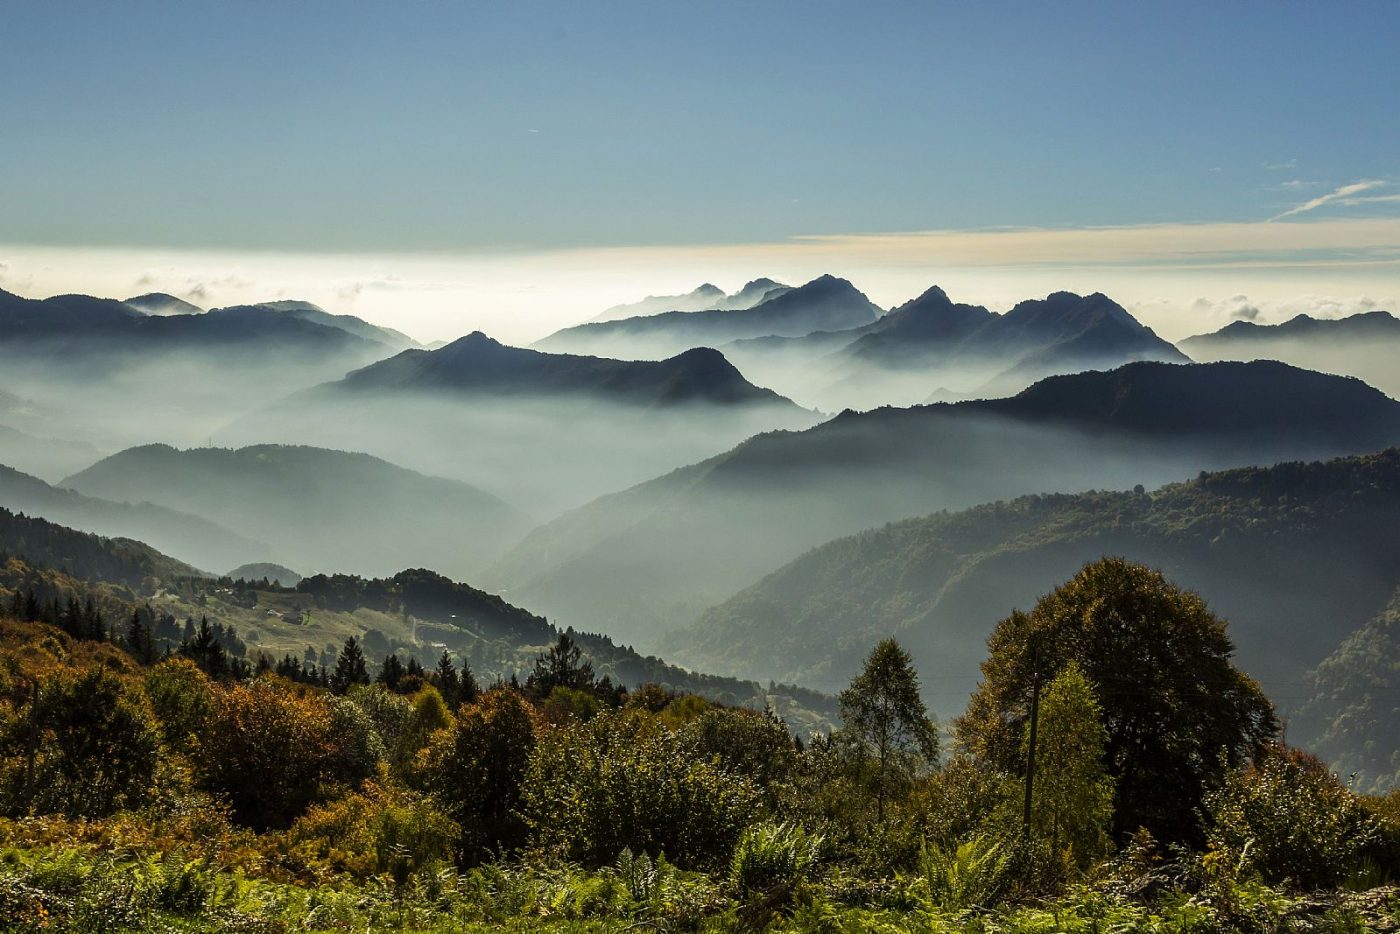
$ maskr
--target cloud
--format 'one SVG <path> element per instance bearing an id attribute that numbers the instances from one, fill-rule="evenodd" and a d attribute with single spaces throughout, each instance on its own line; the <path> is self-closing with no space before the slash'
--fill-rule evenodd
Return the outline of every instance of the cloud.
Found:
<path id="1" fill-rule="evenodd" d="M 1244 305 L 1234 309 L 1231 313 L 1232 319 L 1236 320 L 1255 321 L 1260 315 L 1260 310 L 1257 306 L 1251 305 Z"/>
<path id="2" fill-rule="evenodd" d="M 1378 180 L 1364 180 L 1342 186 L 1329 193 L 1312 199 L 1271 218 L 1271 222 L 1307 212 L 1329 204 L 1340 202 L 1344 204 L 1354 196 L 1386 185 L 1386 182 Z"/>

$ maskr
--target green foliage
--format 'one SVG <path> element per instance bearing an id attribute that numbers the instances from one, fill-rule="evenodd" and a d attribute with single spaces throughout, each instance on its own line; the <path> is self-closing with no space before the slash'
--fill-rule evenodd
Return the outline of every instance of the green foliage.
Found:
<path id="1" fill-rule="evenodd" d="M 1101 710 L 1092 685 L 1072 659 L 1046 688 L 1040 701 L 1036 768 L 1034 784 L 1032 831 L 1037 842 L 1048 844 L 1052 853 L 1064 855 L 1066 864 L 1081 869 L 1109 850 L 1108 830 L 1113 816 L 1114 784 L 1103 763 L 1108 734 L 1101 721 Z"/>
<path id="2" fill-rule="evenodd" d="M 628 712 L 605 712 L 589 722 L 570 725 L 544 734 L 530 766 L 523 793 L 523 806 L 536 846 L 592 867 L 612 863 L 624 849 L 668 858 L 685 867 L 715 866 L 729 857 L 741 832 L 758 814 L 759 791 L 751 781 L 703 759 L 673 731 Z"/>
<path id="3" fill-rule="evenodd" d="M 1272 707 L 1255 682 L 1233 667 L 1225 626 L 1197 595 L 1177 589 L 1158 572 L 1112 557 L 1086 566 L 1070 581 L 1043 597 L 1029 614 L 1015 612 L 998 625 L 990 640 L 981 682 L 957 728 L 963 746 L 993 768 L 1011 774 L 1024 773 L 1022 746 L 1033 680 L 1053 678 L 1074 660 L 1097 692 L 1107 733 L 1105 762 L 1116 784 L 1114 829 L 1120 838 L 1144 825 L 1163 841 L 1200 840 L 1196 814 L 1204 793 L 1220 784 L 1226 771 L 1258 749 L 1278 731 Z"/>
<path id="4" fill-rule="evenodd" d="M 733 773 L 747 776 L 764 789 L 788 781 L 797 764 L 798 752 L 792 736 L 784 722 L 769 710 L 760 712 L 739 708 L 714 707 L 705 711 L 680 728 L 680 736 L 700 757 L 710 759 Z"/>
<path id="5" fill-rule="evenodd" d="M 36 687 L 31 701 L 7 717 L 0 739 L 0 801 L 8 815 L 57 813 L 73 816 L 104 816 L 120 809 L 138 807 L 147 795 L 156 770 L 160 738 L 156 723 L 141 693 L 114 673 L 99 668 L 83 673 L 59 672 Z"/>
<path id="6" fill-rule="evenodd" d="M 1011 886 L 1013 869 L 1017 866 L 1015 846 L 1004 838 L 992 835 L 975 835 L 953 847 L 945 848 L 935 843 L 928 844 L 921 854 L 919 879 L 924 897 L 935 907 L 951 910 L 994 907 Z"/>
<path id="7" fill-rule="evenodd" d="M 749 900 L 758 899 L 770 907 L 785 904 L 805 881 L 818 859 L 824 841 L 822 837 L 810 835 L 798 824 L 763 822 L 747 828 L 739 839 L 729 865 L 728 885 L 742 898 Z"/>
<path id="8" fill-rule="evenodd" d="M 1351 793 L 1321 761 L 1308 754 L 1284 747 L 1273 747 L 1253 763 L 1232 772 L 1222 788 L 1206 796 L 1206 807 L 1210 818 L 1209 843 L 1212 849 L 1235 861 L 1242 868 L 1257 871 L 1267 883 L 1288 883 L 1305 888 L 1338 884 L 1356 868 L 1359 860 L 1380 842 L 1380 828 L 1357 797 Z"/>
<path id="9" fill-rule="evenodd" d="M 883 822 L 885 803 L 892 796 L 902 792 L 913 778 L 936 764 L 938 757 L 937 728 L 929 716 L 920 695 L 918 679 L 909 654 L 894 639 L 884 639 L 871 651 L 861 672 L 840 695 L 841 718 L 844 724 L 841 736 L 852 758 L 855 770 L 876 796 L 878 822 Z"/>
<path id="10" fill-rule="evenodd" d="M 535 746 L 532 720 L 526 703 L 514 690 L 502 689 L 485 693 L 476 704 L 461 709 L 453 726 L 435 733 L 429 746 L 420 753 L 414 779 L 422 788 L 433 793 L 462 829 L 458 852 L 463 860 L 475 864 L 493 853 L 514 851 L 524 843 L 526 828 L 518 812 L 521 805 L 522 788 Z"/>
<path id="11" fill-rule="evenodd" d="M 187 751 L 205 728 L 214 706 L 212 688 L 208 678 L 190 659 L 173 657 L 149 669 L 144 678 L 145 690 L 162 730 L 166 743 L 173 749 Z"/>

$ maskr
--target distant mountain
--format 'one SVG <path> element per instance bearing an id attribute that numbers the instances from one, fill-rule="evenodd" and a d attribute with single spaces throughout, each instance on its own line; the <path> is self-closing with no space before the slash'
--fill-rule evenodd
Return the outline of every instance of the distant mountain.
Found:
<path id="1" fill-rule="evenodd" d="M 868 408 L 884 404 L 910 404 L 951 397 L 980 398 L 1012 394 L 1047 376 L 1110 368 L 1137 361 L 1189 362 L 1187 357 L 1106 296 L 1056 292 L 1046 298 L 1021 302 L 1004 315 L 979 306 L 955 303 L 937 286 L 874 321 L 857 328 L 817 332 L 801 338 L 759 338 L 724 346 L 740 366 L 803 402 L 825 408 Z"/>
<path id="2" fill-rule="evenodd" d="M 1400 396 L 1400 319 L 1383 310 L 1336 319 L 1320 319 L 1301 314 L 1279 325 L 1263 325 L 1246 321 L 1236 321 L 1216 332 L 1189 338 L 1179 343 L 1180 349 L 1201 361 L 1275 359 L 1318 371 L 1357 376 L 1395 398 Z"/>
<path id="3" fill-rule="evenodd" d="M 661 361 L 627 361 L 549 353 L 505 346 L 478 332 L 436 350 L 410 350 L 327 384 L 297 394 L 228 426 L 217 437 L 231 444 L 273 440 L 366 451 L 428 473 L 452 477 L 492 491 L 530 510 L 538 520 L 724 449 L 753 434 L 776 428 L 808 427 L 819 417 L 746 380 L 718 351 L 700 347 Z"/>
<path id="4" fill-rule="evenodd" d="M 1376 613 L 1400 580 L 1400 449 L 1319 463 L 1293 463 L 1202 474 L 1196 479 L 1145 492 L 1039 495 L 891 524 L 830 542 L 806 554 L 702 615 L 698 621 L 663 642 L 668 658 L 741 676 L 762 666 L 769 676 L 825 688 L 855 674 L 870 643 L 892 634 L 917 655 L 930 701 L 947 714 L 960 710 L 976 682 L 988 634 L 1012 608 L 1029 610 L 1037 598 L 1088 562 L 1116 554 L 1161 569 L 1173 580 L 1200 593 L 1229 623 L 1240 663 L 1290 710 L 1297 708 L 1300 680 L 1360 624 Z"/>
<path id="5" fill-rule="evenodd" d="M 630 405 L 663 406 L 703 403 L 726 405 L 793 405 L 772 391 L 752 385 L 716 350 L 696 347 L 664 361 L 631 361 L 548 353 L 503 345 L 480 332 L 475 332 L 435 351 L 409 351 L 353 373 L 327 391 L 350 392 L 447 390 L 455 393 L 520 396 L 583 395 Z"/>
<path id="6" fill-rule="evenodd" d="M 1312 695 L 1291 725 L 1291 732 L 1324 758 L 1360 793 L 1385 793 L 1400 788 L 1400 749 L 1396 741 L 1400 712 L 1400 593 L 1397 589 L 1387 606 L 1365 625 L 1347 637 L 1311 674 Z"/>
<path id="7" fill-rule="evenodd" d="M 585 353 L 601 353 L 613 356 L 651 358 L 668 356 L 695 347 L 714 347 L 739 339 L 768 336 L 798 337 L 818 331 L 860 327 L 877 319 L 882 311 L 848 281 L 827 274 L 800 287 L 767 298 L 756 306 L 740 310 L 672 311 L 615 321 L 585 324 L 559 331 L 533 345 L 544 350 Z"/>
<path id="8" fill-rule="evenodd" d="M 588 322 L 596 323 L 657 314 L 670 311 L 692 312 L 697 311 L 746 309 L 792 289 L 767 277 L 749 281 L 731 296 L 710 283 L 704 283 L 688 294 L 668 296 L 650 296 L 638 302 L 613 306 Z"/>
<path id="9" fill-rule="evenodd" d="M 14 465 L 15 469 L 46 478 L 57 479 L 94 462 L 102 456 L 102 451 L 89 443 L 36 436 L 5 425 L 0 425 L 0 463 Z"/>
<path id="10" fill-rule="evenodd" d="M 1400 404 L 1358 381 L 1261 362 L 1194 365 L 1135 363 L 1115 370 L 1049 378 L 1010 399 L 845 413 L 806 431 L 761 434 L 729 452 L 589 504 L 533 531 L 486 576 L 495 587 L 580 626 L 600 628 L 646 645 L 817 544 L 879 523 L 1031 493 L 1155 485 L 1203 470 L 1359 453 L 1400 443 Z"/>
<path id="11" fill-rule="evenodd" d="M 407 335 L 393 329 L 371 324 L 356 316 L 344 314 L 333 314 L 312 303 L 295 300 L 281 300 L 261 303 L 256 307 L 268 308 L 306 321 L 342 330 L 349 334 L 382 344 L 396 351 L 419 347 L 419 343 Z"/>
<path id="12" fill-rule="evenodd" d="M 221 568 L 271 554 L 270 547 L 251 538 L 240 536 L 206 519 L 148 503 L 130 504 L 86 496 L 73 490 L 57 487 L 8 467 L 0 466 L 0 505 L 15 512 L 38 517 L 85 532 L 117 538 L 139 539 L 200 568 Z"/>
<path id="13" fill-rule="evenodd" d="M 436 565 L 456 572 L 476 568 L 505 549 L 528 528 L 526 518 L 494 497 L 460 482 L 426 476 L 364 454 L 305 447 L 262 445 L 233 450 L 220 448 L 177 449 L 161 444 L 124 450 L 65 480 L 65 485 L 89 495 L 127 502 L 148 502 L 203 516 L 242 534 L 276 543 L 275 555 L 302 568 L 374 574 L 404 564 Z M 227 567 L 242 562 L 224 562 L 215 567 Z"/>
<path id="14" fill-rule="evenodd" d="M 304 577 L 291 569 L 278 564 L 262 562 L 242 565 L 227 572 L 224 576 L 236 580 L 243 580 L 251 582 L 265 580 L 282 587 L 295 587 Z"/>
<path id="15" fill-rule="evenodd" d="M 126 299 L 124 303 L 148 315 L 191 314 L 202 314 L 206 310 L 201 307 L 167 293 L 148 293 Z"/>

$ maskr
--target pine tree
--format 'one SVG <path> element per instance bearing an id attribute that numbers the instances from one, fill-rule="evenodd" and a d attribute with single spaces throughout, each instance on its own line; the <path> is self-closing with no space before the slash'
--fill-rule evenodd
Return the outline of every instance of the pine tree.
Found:
<path id="1" fill-rule="evenodd" d="M 352 685 L 362 685 L 370 683 L 365 657 L 357 639 L 352 635 L 346 641 L 337 657 L 335 669 L 330 678 L 330 686 L 337 694 L 345 694 Z"/>
<path id="2" fill-rule="evenodd" d="M 436 668 L 431 678 L 432 683 L 449 707 L 454 709 L 459 702 L 460 684 L 457 672 L 448 653 L 445 649 L 441 655 Z"/>
<path id="3" fill-rule="evenodd" d="M 526 690 L 532 695 L 541 699 L 546 698 L 556 686 L 580 690 L 591 691 L 597 681 L 591 663 L 582 660 L 582 650 L 566 631 L 559 635 L 558 641 L 544 653 L 537 657 L 532 673 L 527 677 Z"/>
<path id="4" fill-rule="evenodd" d="M 392 692 L 397 692 L 400 683 L 405 673 L 403 664 L 395 653 L 389 653 L 382 664 L 377 681 L 383 685 Z"/>
<path id="5" fill-rule="evenodd" d="M 878 644 L 867 659 L 861 672 L 839 696 L 839 709 L 845 727 L 840 733 L 855 755 L 858 773 L 869 773 L 868 782 L 876 797 L 878 820 L 883 824 L 885 803 L 888 797 L 917 773 L 936 764 L 938 756 L 937 729 L 920 697 L 919 682 L 909 654 L 893 639 L 885 639 Z"/>

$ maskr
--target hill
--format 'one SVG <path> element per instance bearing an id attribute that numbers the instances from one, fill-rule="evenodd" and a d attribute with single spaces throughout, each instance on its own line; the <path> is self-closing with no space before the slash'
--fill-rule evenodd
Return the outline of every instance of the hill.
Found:
<path id="1" fill-rule="evenodd" d="M 146 314 L 155 315 L 180 314 L 202 314 L 206 309 L 167 293 L 148 293 L 125 299 L 123 303 Z"/>
<path id="2" fill-rule="evenodd" d="M 349 334 L 382 344 L 396 351 L 419 347 L 418 342 L 399 331 L 370 323 L 353 315 L 331 313 L 313 303 L 297 300 L 280 300 L 271 302 L 259 303 L 258 307 L 271 309 L 305 321 L 339 329 Z"/>
<path id="3" fill-rule="evenodd" d="M 1400 319 L 1383 310 L 1336 319 L 1321 319 L 1301 314 L 1279 325 L 1263 325 L 1246 321 L 1236 321 L 1216 332 L 1192 337 L 1180 342 L 1179 346 L 1194 358 L 1203 361 L 1273 359 L 1320 371 L 1356 376 L 1394 397 L 1400 397 L 1400 370 L 1394 363 L 1400 356 Z"/>
<path id="4" fill-rule="evenodd" d="M 540 349 L 639 358 L 665 357 L 693 347 L 715 347 L 738 339 L 771 336 L 799 337 L 816 331 L 845 329 L 862 326 L 878 318 L 882 311 L 845 279 L 824 275 L 799 287 L 773 295 L 771 289 L 763 301 L 747 309 L 718 308 L 704 311 L 671 311 L 614 321 L 585 324 L 557 332 L 534 345 Z"/>
<path id="5" fill-rule="evenodd" d="M 87 494 L 124 502 L 151 503 L 203 516 L 242 534 L 276 542 L 276 554 L 298 567 L 384 574 L 406 563 L 434 564 L 456 573 L 470 571 L 504 550 L 528 528 L 523 516 L 489 494 L 456 481 L 426 476 L 368 455 L 308 447 L 261 445 L 234 450 L 217 448 L 180 450 L 164 445 L 151 445 L 122 451 L 65 480 L 65 485 Z"/>
<path id="6" fill-rule="evenodd" d="M 201 568 L 221 568 L 270 554 L 271 547 L 250 537 L 241 536 L 207 519 L 148 503 L 130 504 L 86 496 L 73 490 L 57 487 L 8 467 L 0 466 L 0 506 L 86 532 L 116 538 L 138 539 Z"/>
<path id="7" fill-rule="evenodd" d="M 236 581 L 241 580 L 251 582 L 267 581 L 280 587 L 293 588 L 303 579 L 302 575 L 282 565 L 263 562 L 243 565 L 227 572 L 224 576 Z"/>
<path id="8" fill-rule="evenodd" d="M 690 292 L 681 295 L 649 296 L 637 302 L 618 305 L 607 309 L 586 323 L 596 323 L 657 314 L 670 311 L 688 312 L 725 309 L 736 310 L 746 309 L 792 289 L 791 287 L 767 278 L 760 278 L 749 282 L 733 294 L 728 294 L 713 284 L 705 283 Z"/>
<path id="9" fill-rule="evenodd" d="M 1042 491 L 1153 486 L 1204 470 L 1360 453 L 1400 443 L 1400 404 L 1358 381 L 1263 362 L 1196 365 L 1138 363 L 1107 371 L 1050 378 L 1009 399 L 847 412 L 809 430 L 759 435 L 724 454 L 599 500 L 536 529 L 488 573 L 491 585 L 582 627 L 600 628 L 646 645 L 816 545 L 879 523 Z"/>
<path id="10" fill-rule="evenodd" d="M 477 331 L 437 350 L 409 350 L 332 382 L 295 395 L 225 428 L 218 438 L 233 445 L 272 440 L 366 451 L 424 472 L 450 477 L 488 489 L 528 508 L 540 519 L 726 448 L 761 430 L 812 426 L 819 418 L 767 389 L 753 385 L 717 351 L 699 347 L 662 361 L 629 361 L 551 353 L 506 346 Z"/>
<path id="11" fill-rule="evenodd" d="M 1033 496 L 900 522 L 826 543 L 703 614 L 695 623 L 663 642 L 669 654 L 687 663 L 738 675 L 783 660 L 774 676 L 819 687 L 848 678 L 871 641 L 893 634 L 919 658 L 931 702 L 945 711 L 959 710 L 976 680 L 986 637 L 1010 608 L 1028 609 L 1038 597 L 1084 564 L 1109 553 L 1153 566 L 1206 598 L 1214 611 L 1228 619 L 1242 668 L 1259 678 L 1286 710 L 1297 708 L 1304 676 L 1382 605 L 1400 580 L 1400 450 L 1392 448 L 1375 455 L 1210 473 L 1151 492 L 1102 492 Z"/>
<path id="12" fill-rule="evenodd" d="M 28 516 L 0 507 L 0 554 L 6 559 L 19 557 L 31 568 L 52 568 L 83 581 L 104 581 L 138 589 L 149 586 L 152 581 L 173 581 L 187 577 L 208 578 L 204 572 L 165 555 L 141 542 L 126 538 L 108 538 L 67 528 L 40 518 Z"/>
<path id="13" fill-rule="evenodd" d="M 0 425 L 0 463 L 9 464 L 27 473 L 57 479 L 94 462 L 102 456 L 102 452 L 90 443 L 37 436 L 6 425 Z"/>

